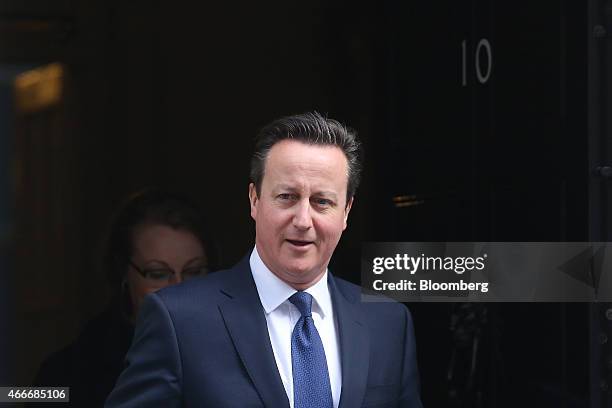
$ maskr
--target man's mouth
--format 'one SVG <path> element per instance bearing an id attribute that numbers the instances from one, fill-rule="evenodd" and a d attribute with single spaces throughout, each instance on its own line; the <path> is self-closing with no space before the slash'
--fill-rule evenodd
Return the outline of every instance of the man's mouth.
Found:
<path id="1" fill-rule="evenodd" d="M 311 244 L 313 244 L 313 241 L 294 240 L 287 239 L 288 242 L 295 246 L 300 247 L 305 247 Z"/>

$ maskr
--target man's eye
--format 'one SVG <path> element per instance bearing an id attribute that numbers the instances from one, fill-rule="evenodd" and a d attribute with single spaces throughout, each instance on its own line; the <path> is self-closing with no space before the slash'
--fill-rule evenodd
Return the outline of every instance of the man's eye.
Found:
<path id="1" fill-rule="evenodd" d="M 318 199 L 314 199 L 314 203 L 318 206 L 323 207 L 330 206 L 332 205 L 332 201 L 327 199 L 321 198 L 316 198 Z"/>
<path id="2" fill-rule="evenodd" d="M 278 199 L 287 201 L 295 199 L 295 195 L 294 194 L 286 193 L 282 193 L 282 194 L 277 195 Z"/>

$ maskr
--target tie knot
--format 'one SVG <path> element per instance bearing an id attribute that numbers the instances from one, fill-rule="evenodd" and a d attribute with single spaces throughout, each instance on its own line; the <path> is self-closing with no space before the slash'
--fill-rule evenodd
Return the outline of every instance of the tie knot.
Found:
<path id="1" fill-rule="evenodd" d="M 312 298 L 313 300 L 312 295 L 306 292 L 302 291 L 298 291 L 289 298 L 290 302 L 298 309 L 303 317 L 311 317 Z"/>

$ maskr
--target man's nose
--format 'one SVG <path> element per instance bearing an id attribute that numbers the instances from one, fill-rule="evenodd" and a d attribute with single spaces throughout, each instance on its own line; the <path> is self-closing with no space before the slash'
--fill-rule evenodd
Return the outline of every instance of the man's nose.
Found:
<path id="1" fill-rule="evenodd" d="M 309 230 L 312 226 L 312 221 L 310 203 L 308 200 L 302 200 L 296 207 L 296 212 L 293 221 L 293 225 L 297 228 L 301 230 Z"/>

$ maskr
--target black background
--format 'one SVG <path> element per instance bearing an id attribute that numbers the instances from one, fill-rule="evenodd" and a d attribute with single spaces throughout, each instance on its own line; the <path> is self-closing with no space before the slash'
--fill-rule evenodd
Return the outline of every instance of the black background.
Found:
<path id="1" fill-rule="evenodd" d="M 346 232 L 332 261 L 333 272 L 358 283 L 360 246 L 363 241 L 568 241 L 607 240 L 609 184 L 593 180 L 592 165 L 610 159 L 605 115 L 607 46 L 593 45 L 592 24 L 606 24 L 605 2 L 558 1 L 518 2 L 477 1 L 409 2 L 390 1 L 363 3 L 343 1 L 198 3 L 185 1 L 7 1 L 0 9 L 0 65 L 35 66 L 59 60 L 65 67 L 65 97 L 59 107 L 32 115 L 16 115 L 10 155 L 16 180 L 10 193 L 15 223 L 10 245 L 13 264 L 3 280 L 11 289 L 11 367 L 6 384 L 28 384 L 43 356 L 69 343 L 84 323 L 104 307 L 108 294 L 99 265 L 99 242 L 112 211 L 126 194 L 148 185 L 188 192 L 207 210 L 225 267 L 234 264 L 253 246 L 254 227 L 248 213 L 247 189 L 249 156 L 254 135 L 261 126 L 279 116 L 313 110 L 328 114 L 358 129 L 366 147 L 366 168 Z M 504 304 L 477 306 L 423 304 L 409 305 L 415 320 L 424 405 L 431 407 L 460 406 L 596 406 L 600 397 L 589 396 L 589 385 L 599 387 L 601 378 L 593 373 L 594 356 L 588 304 Z M 487 83 L 478 82 L 475 71 L 475 48 L 482 38 L 491 44 L 492 67 L 480 53 L 481 71 L 492 71 Z M 480 341 L 473 387 L 468 386 L 470 354 L 477 336 Z M 466 85 L 462 84 L 462 41 L 466 41 Z M 401 207 L 393 197 L 407 197 L 410 205 Z M 447 376 L 455 352 L 454 377 Z"/>

